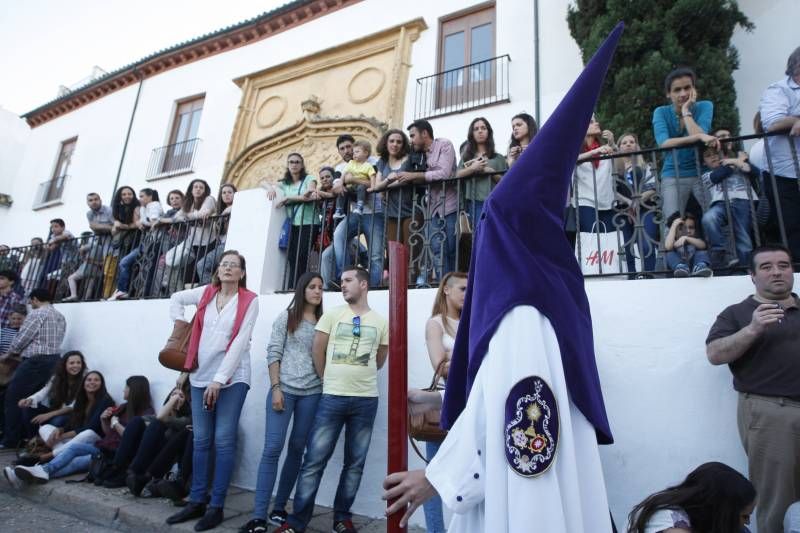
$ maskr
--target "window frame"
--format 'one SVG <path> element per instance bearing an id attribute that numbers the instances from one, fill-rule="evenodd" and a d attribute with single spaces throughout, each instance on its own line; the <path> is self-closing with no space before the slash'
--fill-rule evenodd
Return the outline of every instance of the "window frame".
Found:
<path id="1" fill-rule="evenodd" d="M 65 183 L 77 145 L 78 136 L 77 135 L 61 141 L 50 176 L 50 179 L 39 184 L 36 194 L 34 209 L 38 209 L 63 203 L 62 199 L 64 190 Z"/>
<path id="2" fill-rule="evenodd" d="M 445 72 L 444 64 L 445 37 L 458 32 L 452 31 L 446 35 L 445 31 L 456 22 L 462 21 L 465 37 L 464 58 L 463 68 L 471 64 L 472 46 L 472 29 L 483 25 L 487 23 L 491 24 L 492 32 L 491 36 L 492 50 L 486 61 L 496 57 L 497 51 L 497 28 L 496 5 L 495 0 L 474 5 L 439 18 L 436 58 L 436 71 L 441 74 Z M 452 87 L 444 87 L 443 77 L 437 84 L 436 93 L 436 108 L 444 108 L 466 104 L 476 99 L 473 95 L 480 94 L 483 98 L 496 96 L 497 71 L 494 65 L 489 63 L 490 73 L 490 78 L 473 81 L 470 75 L 472 69 L 465 71 L 464 78 L 460 84 Z M 479 19 L 485 16 L 485 21 L 472 25 L 470 19 Z M 478 84 L 484 85 L 488 92 L 481 88 L 475 89 Z"/>

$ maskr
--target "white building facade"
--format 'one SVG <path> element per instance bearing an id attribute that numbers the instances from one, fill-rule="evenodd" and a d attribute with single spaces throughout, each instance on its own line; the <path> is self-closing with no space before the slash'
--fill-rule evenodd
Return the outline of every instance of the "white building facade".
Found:
<path id="1" fill-rule="evenodd" d="M 240 427 L 241 442 L 235 483 L 252 488 L 263 443 L 267 376 L 265 356 L 271 322 L 291 298 L 278 292 L 284 260 L 275 247 L 283 219 L 256 186 L 260 180 L 274 181 L 289 149 L 304 147 L 309 171 L 336 159 L 335 136 L 353 129 L 372 141 L 383 127 L 404 127 L 417 117 L 429 117 L 436 135 L 460 144 L 471 117 L 484 116 L 492 123 L 501 152 L 510 134 L 510 117 L 523 110 L 544 121 L 581 69 L 580 53 L 565 23 L 568 0 L 502 0 L 483 2 L 406 0 L 401 6 L 380 0 L 300 0 L 239 25 L 156 53 L 27 114 L 30 130 L 16 126 L 0 148 L 0 193 L 11 195 L 13 205 L 0 205 L 0 242 L 15 246 L 27 244 L 32 236 L 46 237 L 48 220 L 62 217 L 74 235 L 87 228 L 85 196 L 96 191 L 108 205 L 117 186 L 156 187 L 164 198 L 170 189 L 185 190 L 192 178 L 206 179 L 214 189 L 228 179 L 239 185 L 226 246 L 242 251 L 248 259 L 250 288 L 260 292 L 261 313 L 253 339 L 253 380 Z M 611 508 L 619 527 L 630 508 L 647 494 L 677 481 L 701 462 L 719 459 L 744 472 L 747 464 L 734 426 L 736 398 L 727 369 L 708 366 L 704 353 L 704 338 L 718 311 L 752 291 L 746 276 L 705 280 L 591 281 L 587 284 L 594 319 L 598 364 L 616 443 L 602 451 Z M 165 396 L 175 376 L 158 365 L 155 355 L 170 331 L 167 300 L 59 304 L 69 323 L 65 349 L 82 349 L 91 365 L 107 375 L 110 390 L 118 396 L 128 374 L 151 376 L 156 398 Z M 742 123 L 748 125 L 762 88 L 782 75 L 787 54 L 797 45 L 795 27 L 800 7 L 796 0 L 742 1 L 739 6 L 757 26 L 753 33 L 734 36 L 742 62 L 736 77 Z M 382 399 L 366 470 L 354 511 L 376 517 L 384 513 L 379 487 L 386 470 L 387 370 L 379 375 Z M 435 291 L 418 290 L 409 297 L 409 351 L 410 385 L 422 386 L 430 380 L 422 329 Z M 484 69 L 455 69 L 453 87 L 479 87 L 466 97 L 426 86 L 426 79 L 474 60 L 486 61 Z M 337 451 L 324 478 L 317 503 L 331 505 L 342 454 Z M 388 316 L 388 291 L 373 292 L 372 307 Z M 462 27 L 465 42 L 444 42 Z M 340 296 L 326 293 L 326 307 L 338 304 Z M 446 56 L 461 43 L 464 56 Z M 688 294 L 697 305 L 686 306 Z"/>

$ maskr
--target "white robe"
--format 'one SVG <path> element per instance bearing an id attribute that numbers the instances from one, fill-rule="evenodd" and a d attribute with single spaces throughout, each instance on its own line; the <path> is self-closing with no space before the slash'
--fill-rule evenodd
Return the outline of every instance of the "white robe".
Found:
<path id="1" fill-rule="evenodd" d="M 610 516 L 595 430 L 569 399 L 557 340 L 550 322 L 532 306 L 518 306 L 506 314 L 493 337 L 472 387 L 466 406 L 426 470 L 426 476 L 436 489 L 445 505 L 455 513 L 448 529 L 450 533 L 487 532 L 605 533 L 611 531 Z M 558 404 L 560 427 L 556 456 L 553 465 L 538 477 L 530 478 L 519 475 L 508 465 L 505 453 L 505 404 L 509 391 L 520 380 L 533 375 L 543 378 L 551 388 Z"/>

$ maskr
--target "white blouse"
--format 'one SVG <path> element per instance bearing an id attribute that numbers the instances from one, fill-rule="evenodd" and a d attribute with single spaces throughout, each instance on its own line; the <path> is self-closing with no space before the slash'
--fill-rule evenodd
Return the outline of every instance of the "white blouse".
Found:
<path id="1" fill-rule="evenodd" d="M 259 312 L 258 299 L 254 299 L 247 309 L 240 330 L 228 349 L 235 320 L 238 301 L 238 293 L 218 313 L 214 299 L 206 306 L 198 352 L 198 369 L 189 375 L 191 385 L 197 387 L 206 387 L 213 381 L 220 383 L 224 387 L 241 382 L 249 385 L 251 374 L 250 349 L 252 332 Z M 176 292 L 170 298 L 170 315 L 172 320 L 184 319 L 185 306 L 198 304 L 207 286 L 202 286 L 193 289 Z"/>

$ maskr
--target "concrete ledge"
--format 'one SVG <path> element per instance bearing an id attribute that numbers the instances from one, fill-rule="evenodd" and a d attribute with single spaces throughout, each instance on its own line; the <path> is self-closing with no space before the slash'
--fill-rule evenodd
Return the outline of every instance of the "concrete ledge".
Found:
<path id="1" fill-rule="evenodd" d="M 165 524 L 166 518 L 180 510 L 165 499 L 132 498 L 127 488 L 107 489 L 87 483 L 68 484 L 63 481 L 70 479 L 81 479 L 83 474 L 67 478 L 57 479 L 43 485 L 29 485 L 19 492 L 12 489 L 5 479 L 0 479 L 0 490 L 95 524 L 118 531 L 187 532 L 193 531 L 195 520 L 173 526 Z M 253 507 L 254 492 L 231 486 L 224 511 L 225 521 L 213 531 L 234 532 L 248 521 Z M 317 505 L 307 533 L 327 533 L 331 531 L 334 510 Z M 352 520 L 360 533 L 377 533 L 386 531 L 386 521 L 355 515 Z M 14 452 L 0 450 L 0 468 L 9 465 L 17 457 Z M 410 532 L 423 532 L 418 528 L 409 528 Z"/>

